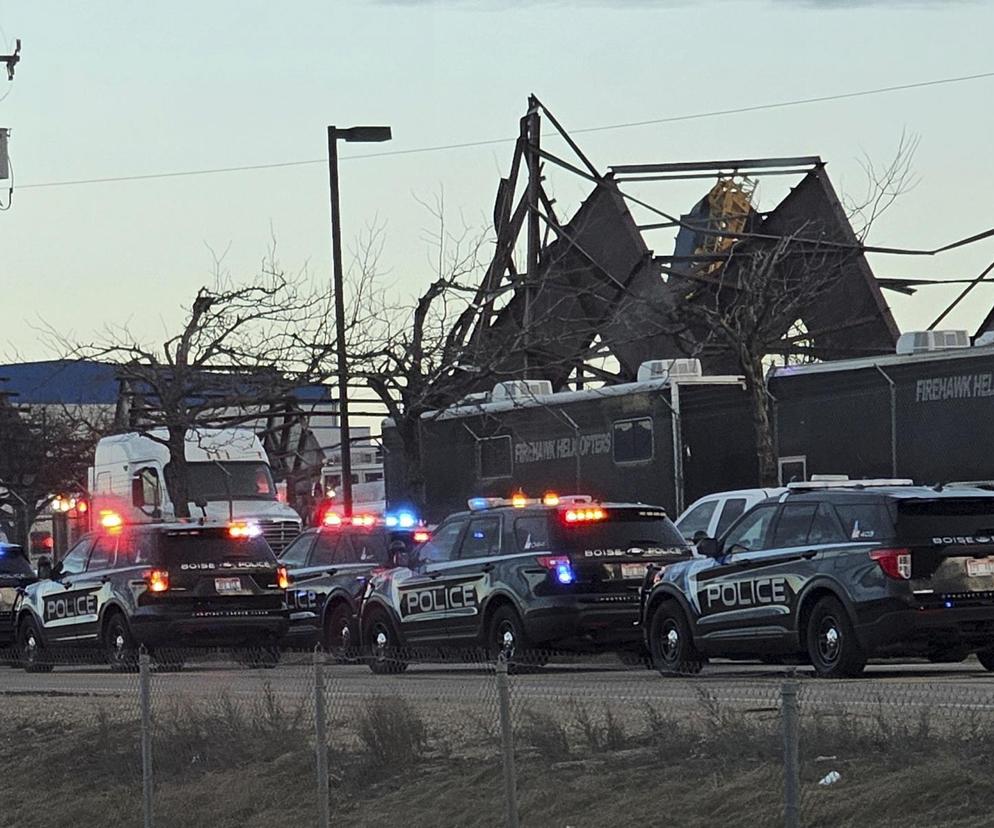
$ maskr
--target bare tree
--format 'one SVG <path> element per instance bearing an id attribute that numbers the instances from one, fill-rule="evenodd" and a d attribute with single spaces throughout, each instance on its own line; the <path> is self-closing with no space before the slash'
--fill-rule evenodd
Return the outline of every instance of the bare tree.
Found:
<path id="1" fill-rule="evenodd" d="M 288 278 L 270 254 L 256 280 L 243 284 L 235 283 L 216 260 L 214 285 L 200 287 L 179 330 L 158 344 L 150 344 L 126 326 L 107 328 L 100 340 L 83 344 L 60 341 L 74 357 L 115 363 L 123 391 L 116 426 L 118 430 L 138 432 L 167 447 L 170 460 L 165 469 L 165 483 L 178 517 L 188 517 L 190 500 L 189 478 L 185 450 L 187 435 L 192 429 L 251 424 L 291 400 L 295 389 L 323 378 L 322 367 L 332 349 L 325 327 L 327 309 L 302 276 Z"/>
<path id="2" fill-rule="evenodd" d="M 82 492 L 85 488 L 87 468 L 92 462 L 94 446 L 101 433 L 101 419 L 75 417 L 72 412 L 52 406 L 26 408 L 13 406 L 0 397 L 0 527 L 9 538 L 17 539 L 27 548 L 30 544 L 29 530 L 54 496 L 61 493 Z"/>

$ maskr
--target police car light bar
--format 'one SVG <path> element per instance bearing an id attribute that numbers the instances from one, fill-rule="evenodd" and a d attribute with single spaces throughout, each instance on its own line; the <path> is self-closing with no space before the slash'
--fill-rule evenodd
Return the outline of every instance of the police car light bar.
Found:
<path id="1" fill-rule="evenodd" d="M 229 536 L 233 538 L 252 538 L 260 536 L 263 532 L 257 523 L 250 522 L 238 521 L 229 524 L 228 531 Z"/>
<path id="2" fill-rule="evenodd" d="M 519 492 L 511 498 L 487 497 L 476 497 L 468 500 L 468 506 L 471 511 L 478 511 L 495 508 L 506 507 L 522 508 L 531 505 L 560 506 L 566 505 L 589 504 L 594 502 L 590 495 L 557 495 L 553 493 L 547 493 L 541 498 L 527 498 L 524 494 Z"/>
<path id="3" fill-rule="evenodd" d="M 792 482 L 787 485 L 788 491 L 805 491 L 847 488 L 859 488 L 907 486 L 915 485 L 912 479 L 892 479 L 880 478 L 878 479 L 836 480 L 815 480 L 803 482 Z"/>

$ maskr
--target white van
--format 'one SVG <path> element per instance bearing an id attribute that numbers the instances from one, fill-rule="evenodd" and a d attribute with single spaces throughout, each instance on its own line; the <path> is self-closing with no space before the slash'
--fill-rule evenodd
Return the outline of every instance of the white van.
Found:
<path id="1" fill-rule="evenodd" d="M 713 493 L 698 499 L 683 512 L 675 522 L 676 527 L 688 542 L 695 543 L 702 537 L 719 538 L 737 518 L 763 500 L 786 492 L 787 488 L 755 488 Z"/>
<path id="2" fill-rule="evenodd" d="M 258 437 L 249 429 L 203 429 L 190 429 L 187 434 L 185 451 L 189 474 L 190 513 L 193 518 L 204 517 L 210 521 L 251 520 L 259 525 L 270 545 L 277 554 L 301 531 L 301 520 L 298 514 L 278 497 L 267 455 Z M 163 443 L 167 435 L 165 429 L 155 429 L 147 435 L 134 432 L 104 437 L 97 444 L 93 466 L 89 471 L 89 486 L 94 517 L 98 520 L 101 513 L 113 513 L 128 523 L 173 519 L 176 513 L 165 484 L 165 469 L 169 462 L 168 448 Z"/>

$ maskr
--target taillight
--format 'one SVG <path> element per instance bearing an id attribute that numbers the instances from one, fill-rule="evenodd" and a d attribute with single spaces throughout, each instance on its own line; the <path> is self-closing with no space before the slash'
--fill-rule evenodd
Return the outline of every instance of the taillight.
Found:
<path id="1" fill-rule="evenodd" d="M 277 567 L 277 586 L 281 589 L 287 589 L 290 584 L 287 568 L 283 566 Z"/>
<path id="2" fill-rule="evenodd" d="M 167 591 L 170 585 L 169 578 L 169 574 L 167 570 L 157 569 L 153 569 L 148 574 L 146 578 L 148 583 L 148 587 L 151 592 L 160 593 Z"/>
<path id="3" fill-rule="evenodd" d="M 912 561 L 910 548 L 880 548 L 869 551 L 869 555 L 871 559 L 877 562 L 883 572 L 890 578 L 900 580 L 909 580 L 911 576 L 911 569 Z"/>
<path id="4" fill-rule="evenodd" d="M 539 556 L 537 559 L 539 565 L 549 570 L 556 582 L 563 584 L 572 584 L 577 579 L 570 560 L 567 556 Z"/>

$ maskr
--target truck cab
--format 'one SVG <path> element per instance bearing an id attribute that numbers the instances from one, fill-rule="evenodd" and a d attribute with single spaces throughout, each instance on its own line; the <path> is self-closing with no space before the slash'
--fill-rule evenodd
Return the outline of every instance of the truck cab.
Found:
<path id="1" fill-rule="evenodd" d="M 189 477 L 191 516 L 212 521 L 251 520 L 260 527 L 267 541 L 277 554 L 301 531 L 300 515 L 279 499 L 266 453 L 258 437 L 249 429 L 203 429 L 192 429 L 187 433 L 185 452 Z M 165 473 L 170 460 L 165 429 L 156 429 L 145 433 L 132 432 L 104 437 L 97 444 L 93 467 L 88 471 L 93 514 L 112 513 L 127 523 L 174 520 L 176 512 L 165 483 Z"/>

